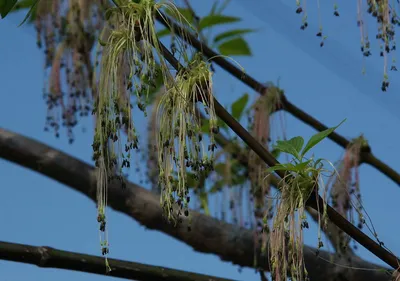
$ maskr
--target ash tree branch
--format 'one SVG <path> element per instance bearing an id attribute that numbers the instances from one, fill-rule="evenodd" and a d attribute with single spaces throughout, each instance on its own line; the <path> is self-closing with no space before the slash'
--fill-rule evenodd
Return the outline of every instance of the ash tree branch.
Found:
<path id="1" fill-rule="evenodd" d="M 104 261 L 104 257 L 100 257 L 96 256 L 65 251 L 45 246 L 35 246 L 4 242 L 0 241 L 0 259 L 17 262 L 31 264 L 44 268 L 56 268 L 83 272 L 109 276 L 141 281 L 233 281 L 235 280 L 216 277 L 162 267 L 114 259 L 108 259 L 112 272 L 106 273 Z"/>
<path id="2" fill-rule="evenodd" d="M 310 196 L 307 200 L 306 205 L 323 214 L 326 212 L 328 219 L 352 238 L 394 269 L 399 268 L 400 260 L 395 255 L 384 248 L 356 227 L 329 205 L 325 203 L 321 196 L 316 192 L 312 192 Z M 280 164 L 264 147 L 255 139 L 251 135 L 213 96 L 214 101 L 215 113 L 223 121 L 268 165 L 271 167 Z M 178 71 L 185 69 L 169 50 L 160 42 L 159 43 L 161 53 L 168 62 Z M 275 172 L 280 178 L 285 179 L 285 173 L 281 170 L 276 170 Z"/>
<path id="3" fill-rule="evenodd" d="M 172 29 L 184 40 L 185 40 L 200 52 L 201 52 L 212 61 L 219 65 L 223 69 L 236 78 L 257 92 L 262 95 L 267 94 L 268 88 L 251 76 L 245 73 L 240 69 L 225 59 L 205 44 L 201 42 L 189 32 L 183 28 L 169 17 L 159 11 L 156 15 L 158 21 L 168 28 Z M 400 185 L 400 174 L 391 167 L 373 155 L 369 146 L 365 146 L 361 151 L 360 159 L 360 163 L 367 163 L 388 177 L 394 182 Z M 329 128 L 321 123 L 321 122 L 293 104 L 282 94 L 282 99 L 283 109 L 293 115 L 293 116 L 319 131 L 323 131 Z M 328 137 L 337 144 L 344 148 L 345 148 L 351 143 L 345 137 L 333 131 Z"/>
<path id="4" fill-rule="evenodd" d="M 122 189 L 119 181 L 110 182 L 108 193 L 110 207 L 131 217 L 147 228 L 160 231 L 190 246 L 197 252 L 218 255 L 222 260 L 244 267 L 253 267 L 255 254 L 259 262 L 258 267 L 269 271 L 269 259 L 262 255 L 259 247 L 254 253 L 254 233 L 250 230 L 239 227 L 190 210 L 192 231 L 188 232 L 188 223 L 186 219 L 175 227 L 164 219 L 162 209 L 159 203 L 159 197 L 150 191 L 128 182 L 126 188 Z M 27 137 L 0 128 L 0 157 L 46 176 L 67 186 L 83 194 L 95 202 L 96 198 L 96 175 L 94 167 L 62 152 Z M 315 254 L 316 248 L 304 246 L 304 257 L 311 280 L 344 281 L 348 280 L 357 281 L 386 281 L 391 280 L 385 272 L 389 269 L 368 262 L 356 257 L 352 259 L 352 267 L 373 269 L 369 271 L 346 269 L 324 260 L 330 260 L 331 256 L 328 252 L 321 251 L 318 258 Z M 333 262 L 337 264 L 348 265 L 347 261 L 334 257 Z"/>

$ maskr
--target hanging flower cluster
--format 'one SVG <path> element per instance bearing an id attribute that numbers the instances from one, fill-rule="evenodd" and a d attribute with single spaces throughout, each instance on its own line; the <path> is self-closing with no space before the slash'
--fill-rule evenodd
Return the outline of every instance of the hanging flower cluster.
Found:
<path id="1" fill-rule="evenodd" d="M 196 54 L 184 70 L 178 72 L 174 80 L 174 84 L 167 91 L 162 97 L 157 109 L 158 115 L 157 122 L 160 129 L 157 140 L 158 157 L 159 167 L 159 180 L 162 194 L 161 199 L 161 203 L 168 216 L 169 219 L 173 219 L 173 204 L 177 203 L 180 208 L 185 208 L 185 214 L 188 214 L 187 205 L 189 201 L 187 182 L 187 168 L 189 168 L 198 176 L 202 173 L 207 173 L 213 171 L 213 155 L 216 147 L 213 135 L 218 133 L 217 119 L 214 108 L 212 90 L 212 74 L 210 70 L 210 65 L 203 61 L 201 54 Z M 201 122 L 200 117 L 196 110 L 196 105 L 197 101 L 202 101 L 205 110 L 209 116 L 210 128 L 210 143 L 207 148 L 204 147 L 201 129 Z"/>
<path id="2" fill-rule="evenodd" d="M 361 135 L 359 138 L 353 139 L 345 151 L 343 159 L 339 163 L 337 176 L 333 178 L 331 186 L 330 197 L 333 208 L 344 217 L 354 224 L 357 224 L 360 229 L 363 227 L 364 221 L 364 217 L 362 213 L 362 202 L 361 197 L 359 175 L 360 155 L 363 147 L 367 146 L 368 144 L 365 138 Z M 347 247 L 349 242 L 348 236 L 341 232 L 338 243 L 341 245 L 336 245 L 338 248 L 343 249 Z M 355 215 L 359 218 L 356 222 Z"/>
<path id="3" fill-rule="evenodd" d="M 192 169 L 199 171 L 213 166 L 210 159 L 200 154 L 200 146 L 193 141 L 193 136 L 200 142 L 198 119 L 194 112 L 195 104 L 198 100 L 202 100 L 210 115 L 210 122 L 216 124 L 213 104 L 211 76 L 208 64 L 202 61 L 200 54 L 191 58 L 182 41 L 174 39 L 175 53 L 188 62 L 187 69 L 177 73 L 174 79 L 163 55 L 164 50 L 157 38 L 154 20 L 156 13 L 163 9 L 175 14 L 176 19 L 184 19 L 175 6 L 169 2 L 157 3 L 153 0 L 142 0 L 138 1 L 118 1 L 118 6 L 108 9 L 106 13 L 107 23 L 101 33 L 97 55 L 101 55 L 101 60 L 98 64 L 98 74 L 94 71 L 94 78 L 97 82 L 97 94 L 93 109 L 96 119 L 96 124 L 93 145 L 94 159 L 98 168 L 97 194 L 98 218 L 100 225 L 102 250 L 104 255 L 108 253 L 108 247 L 106 225 L 107 187 L 112 180 L 119 180 L 124 185 L 122 170 L 130 167 L 130 150 L 139 148 L 139 138 L 132 117 L 133 106 L 131 102 L 131 96 L 136 98 L 137 108 L 146 115 L 149 93 L 155 90 L 155 81 L 161 77 L 167 92 L 162 98 L 157 110 L 160 134 L 156 149 L 159 153 L 158 158 L 160 174 L 159 179 L 163 192 L 162 203 L 168 217 L 171 218 L 172 203 L 170 199 L 175 191 L 180 199 L 175 202 L 182 207 L 183 203 L 187 204 L 189 200 L 185 179 L 186 175 L 186 166 L 191 166 L 183 160 L 192 159 Z M 175 174 L 177 174 L 176 185 L 171 186 Z M 120 133 L 125 130 L 126 136 Z M 177 143 L 175 147 L 174 137 Z"/>
<path id="4" fill-rule="evenodd" d="M 379 54 L 384 60 L 384 68 L 383 79 L 381 87 L 382 91 L 386 91 L 389 86 L 389 77 L 388 70 L 397 71 L 396 62 L 396 57 L 393 53 L 396 49 L 396 44 L 395 35 L 396 27 L 400 26 L 400 20 L 397 13 L 399 2 L 386 0 L 356 0 L 357 8 L 357 25 L 360 30 L 360 49 L 364 59 L 372 55 L 371 48 L 371 37 L 377 39 L 379 46 Z M 301 29 L 304 30 L 308 27 L 308 17 L 305 0 L 296 0 L 296 13 L 302 15 L 302 22 Z M 316 36 L 322 39 L 320 45 L 322 48 L 327 37 L 325 33 L 323 33 L 321 9 L 321 4 L 324 5 L 323 1 L 317 0 L 319 29 Z M 369 35 L 367 26 L 368 16 L 372 18 L 377 24 L 377 33 L 373 36 Z M 333 7 L 333 14 L 336 18 L 340 16 L 337 1 L 335 1 Z M 365 73 L 365 69 L 363 69 L 363 73 Z"/>
<path id="5" fill-rule="evenodd" d="M 52 129 L 58 138 L 60 126 L 66 127 L 70 144 L 74 139 L 72 129 L 77 125 L 79 117 L 88 116 L 91 110 L 92 92 L 92 87 L 91 83 L 92 69 L 90 54 L 94 43 L 94 39 L 98 34 L 104 23 L 102 11 L 106 1 L 99 1 L 89 0 L 85 1 L 71 0 L 42 0 L 37 3 L 34 22 L 37 33 L 37 44 L 40 48 L 44 48 L 45 60 L 44 68 L 49 69 L 44 87 L 44 96 L 48 109 L 45 130 Z M 66 86 L 61 81 L 67 81 Z"/>

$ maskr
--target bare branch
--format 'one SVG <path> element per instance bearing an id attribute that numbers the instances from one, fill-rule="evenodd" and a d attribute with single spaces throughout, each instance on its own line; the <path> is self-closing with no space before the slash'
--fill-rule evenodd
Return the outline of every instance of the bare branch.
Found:
<path id="1" fill-rule="evenodd" d="M 254 245 L 253 232 L 193 211 L 190 212 L 192 218 L 191 231 L 188 231 L 188 223 L 186 219 L 175 227 L 167 222 L 163 217 L 162 209 L 159 203 L 159 197 L 153 193 L 132 183 L 127 183 L 127 189 L 122 189 L 119 182 L 111 182 L 109 189 L 109 204 L 114 210 L 122 212 L 136 220 L 147 228 L 160 231 L 191 246 L 195 250 L 202 253 L 215 254 L 223 260 L 244 267 L 254 267 Z M 74 189 L 85 195 L 94 201 L 96 200 L 96 176 L 94 167 L 64 153 L 39 142 L 0 128 L 0 157 L 47 176 Z M 316 248 L 305 246 L 305 259 L 311 280 L 318 280 L 387 281 L 391 278 L 384 272 L 389 269 L 367 262 L 357 257 L 352 259 L 352 267 L 367 268 L 372 270 L 348 270 L 321 259 L 330 260 L 331 256 L 328 252 L 321 251 L 318 258 L 315 254 Z M 262 256 L 259 249 L 257 249 L 257 260 L 260 261 L 259 267 L 267 271 L 269 270 L 268 258 Z M 333 263 L 347 265 L 347 261 L 334 258 Z"/>
<path id="2" fill-rule="evenodd" d="M 35 246 L 4 242 L 0 242 L 0 259 L 5 260 L 30 264 L 45 268 L 57 268 L 117 277 L 122 278 L 140 281 L 234 281 L 234 280 L 193 273 L 158 266 L 154 266 L 114 259 L 108 259 L 111 268 L 111 272 L 107 273 L 103 257 L 64 251 L 45 246 Z"/>

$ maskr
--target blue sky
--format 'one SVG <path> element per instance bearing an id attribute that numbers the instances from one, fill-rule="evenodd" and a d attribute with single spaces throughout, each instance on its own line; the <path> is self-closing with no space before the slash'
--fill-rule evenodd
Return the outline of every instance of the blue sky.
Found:
<path id="1" fill-rule="evenodd" d="M 376 156 L 400 171 L 398 140 L 400 115 L 396 110 L 399 103 L 399 84 L 395 82 L 396 76 L 392 76 L 389 92 L 381 93 L 382 62 L 376 54 L 367 64 L 367 77 L 361 75 L 362 62 L 359 52 L 358 30 L 354 22 L 356 7 L 351 1 L 339 1 L 342 16 L 336 20 L 330 13 L 331 7 L 324 7 L 324 21 L 329 37 L 325 47 L 321 48 L 313 33 L 317 31 L 318 22 L 310 18 L 310 29 L 306 32 L 299 31 L 300 19 L 294 12 L 294 1 L 278 0 L 272 5 L 266 0 L 234 0 L 226 13 L 243 16 L 246 27 L 259 28 L 258 32 L 247 37 L 254 54 L 252 58 L 235 58 L 246 70 L 260 81 L 280 81 L 280 86 L 284 89 L 288 99 L 328 126 L 335 126 L 346 117 L 347 121 L 337 130 L 350 139 L 364 133 Z M 95 204 L 75 191 L 38 174 L 0 159 L 2 184 L 0 200 L 0 217 L 1 227 L 0 240 L 35 245 L 44 245 L 66 250 L 99 255 L 99 247 Z M 16 27 L 25 15 L 20 13 L 8 17 L 0 22 L 0 33 L 3 39 L 0 45 L 0 73 L 1 89 L 0 118 L 2 127 L 46 143 L 87 162 L 91 162 L 92 123 L 90 119 L 84 120 L 75 131 L 77 141 L 70 146 L 64 133 L 60 139 L 43 131 L 46 109 L 42 98 L 43 60 L 42 52 L 36 48 L 36 36 L 32 26 Z M 215 256 L 196 253 L 188 246 L 158 232 L 147 230 L 127 216 L 111 211 L 109 228 L 111 249 L 110 257 L 169 267 L 240 280 L 259 280 L 253 269 L 243 269 L 240 274 L 237 267 L 221 261 Z M 360 170 L 364 204 L 381 238 L 394 253 L 400 253 L 400 244 L 396 237 L 400 227 L 395 221 L 400 209 L 396 204 L 400 195 L 399 187 L 373 168 L 363 164 Z M 113 280 L 113 278 L 54 269 L 42 269 L 29 265 L 0 261 L 0 278 L 7 281 L 32 280 Z M 215 94 L 222 104 L 229 104 L 247 91 L 253 100 L 257 97 L 256 93 L 218 68 L 214 78 Z M 313 129 L 296 120 L 289 114 L 285 114 L 288 137 L 302 135 L 305 139 L 315 133 Z M 338 160 L 344 150 L 327 139 L 314 150 L 315 155 L 334 161 Z M 201 13 L 205 13 L 212 1 L 192 1 Z M 382 263 L 360 246 L 358 253 L 362 258 L 378 263 Z M 316 233 L 310 231 L 306 233 L 306 244 L 317 246 Z M 139 183 L 140 178 L 131 176 L 132 181 Z M 145 126 L 139 124 L 139 131 L 145 132 Z M 313 8 L 310 3 L 310 15 Z"/>

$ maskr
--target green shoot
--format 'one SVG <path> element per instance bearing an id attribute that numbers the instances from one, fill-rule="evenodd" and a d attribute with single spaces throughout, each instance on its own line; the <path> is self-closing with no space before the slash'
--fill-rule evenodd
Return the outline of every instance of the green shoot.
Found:
<path id="1" fill-rule="evenodd" d="M 289 163 L 280 164 L 266 169 L 270 173 L 278 170 L 287 172 L 280 184 L 281 194 L 280 199 L 277 203 L 276 210 L 273 220 L 273 228 L 270 239 L 270 256 L 272 269 L 271 272 L 276 280 L 285 279 L 288 273 L 289 273 L 293 280 L 304 280 L 307 276 L 307 271 L 304 263 L 303 250 L 303 237 L 302 228 L 309 228 L 306 219 L 305 205 L 312 192 L 319 192 L 319 188 L 323 190 L 323 196 L 326 197 L 327 192 L 322 177 L 322 173 L 326 171 L 322 163 L 323 159 L 314 160 L 313 157 L 309 159 L 305 158 L 306 153 L 330 134 L 345 121 L 343 121 L 337 126 L 318 133 L 311 137 L 305 146 L 303 137 L 295 137 L 286 141 L 278 141 L 274 148 L 279 151 L 293 156 L 293 160 Z M 320 230 L 327 223 L 326 210 L 326 205 L 323 206 L 323 216 L 319 218 L 318 249 L 323 246 Z"/>

